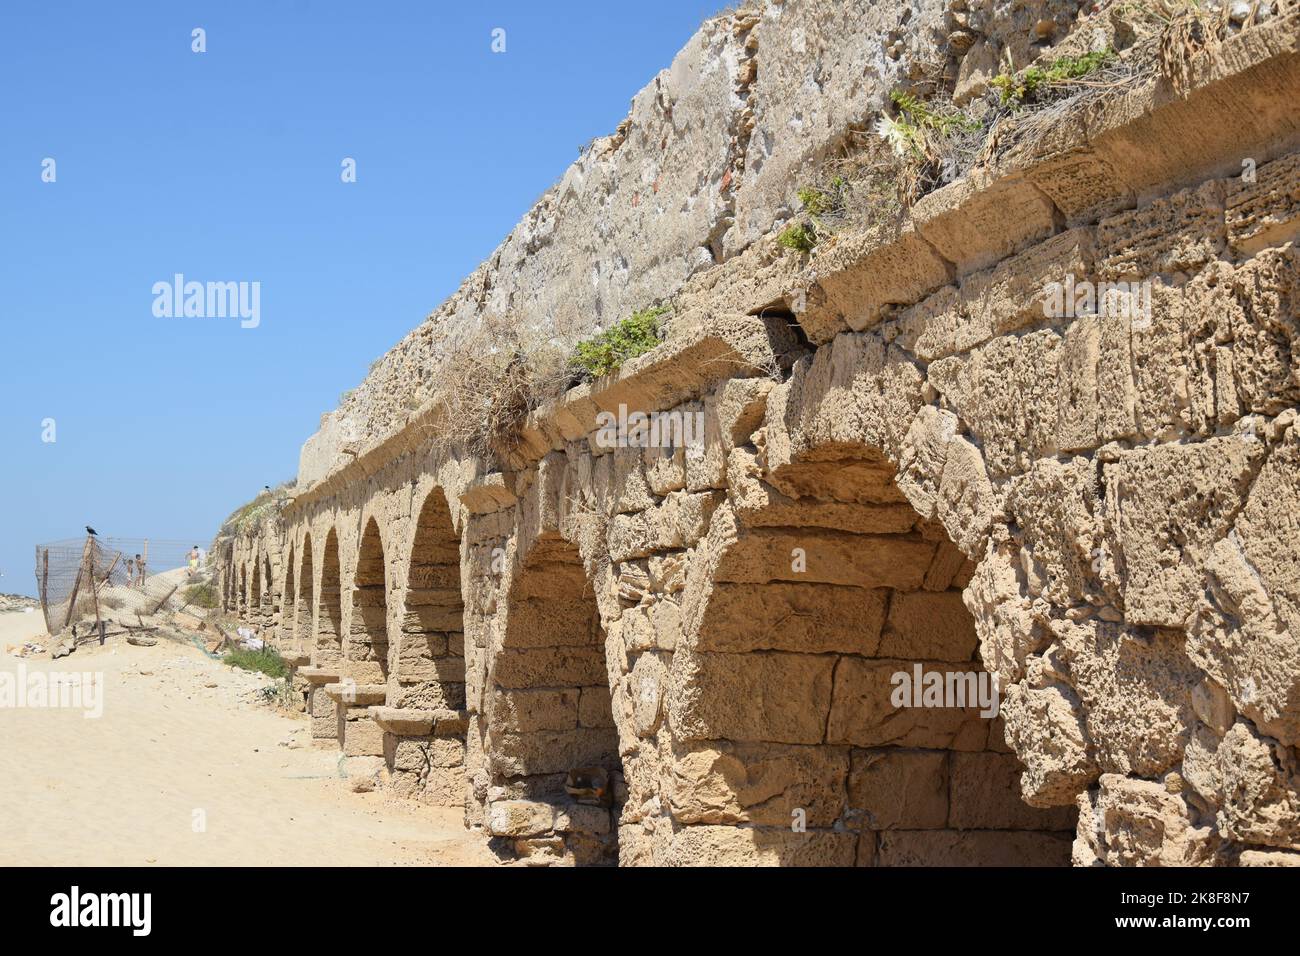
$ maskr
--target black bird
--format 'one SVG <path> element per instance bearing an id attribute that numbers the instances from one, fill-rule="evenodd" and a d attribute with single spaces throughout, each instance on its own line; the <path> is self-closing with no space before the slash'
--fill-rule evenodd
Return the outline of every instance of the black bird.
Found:
<path id="1" fill-rule="evenodd" d="M 97 536 L 97 532 L 92 528 L 88 524 L 85 528 L 86 532 L 91 536 Z"/>

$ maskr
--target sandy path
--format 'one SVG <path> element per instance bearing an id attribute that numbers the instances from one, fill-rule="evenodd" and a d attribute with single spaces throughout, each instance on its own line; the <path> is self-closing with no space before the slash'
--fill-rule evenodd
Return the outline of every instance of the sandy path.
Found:
<path id="1" fill-rule="evenodd" d="M 393 864 L 469 865 L 492 862 L 479 837 L 462 830 L 460 810 L 425 807 L 378 793 L 356 794 L 339 775 L 338 753 L 309 746 L 305 717 L 284 715 L 250 700 L 263 679 L 224 666 L 189 646 L 163 641 L 151 649 L 111 643 L 103 648 L 85 647 L 57 661 L 0 655 L 0 672 L 102 672 L 102 717 L 87 719 L 79 709 L 0 708 L 0 865 L 370 865 Z M 0 614 L 0 647 L 33 638 L 43 643 L 41 615 Z M 195 832 L 196 809 L 207 818 L 204 830 Z"/>

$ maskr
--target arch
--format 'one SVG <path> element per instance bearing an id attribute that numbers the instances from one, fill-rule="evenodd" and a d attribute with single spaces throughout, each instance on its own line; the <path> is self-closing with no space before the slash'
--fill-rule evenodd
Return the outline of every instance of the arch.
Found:
<path id="1" fill-rule="evenodd" d="M 221 613 L 229 613 L 231 604 L 233 569 L 230 561 L 223 557 L 220 566 L 220 573 L 219 577 L 220 585 Z"/>
<path id="2" fill-rule="evenodd" d="M 460 544 L 443 491 L 435 488 L 427 495 L 419 513 L 413 539 L 399 631 L 390 639 L 390 660 L 386 703 L 402 713 L 422 715 L 419 721 L 390 721 L 385 725 L 384 752 L 393 791 L 439 806 L 461 806 L 465 802 L 466 682 L 464 606 L 460 586 Z M 422 718 L 431 714 L 440 715 L 427 721 Z"/>
<path id="3" fill-rule="evenodd" d="M 389 657 L 387 623 L 387 578 L 384 546 L 376 520 L 373 516 L 367 522 L 361 538 L 352 594 L 352 613 L 345 656 L 347 660 L 368 665 L 361 670 L 366 677 L 377 669 L 380 684 L 388 681 Z"/>
<path id="4" fill-rule="evenodd" d="M 453 527 L 449 506 L 442 490 L 435 488 L 426 498 L 419 515 L 412 544 L 402 630 L 391 644 L 389 705 L 402 708 L 462 710 L 465 705 L 464 613 L 460 576 L 460 540 Z"/>
<path id="5" fill-rule="evenodd" d="M 613 796 L 622 792 L 618 734 L 613 721 L 605 653 L 605 634 L 577 547 L 553 532 L 539 537 L 526 558 L 515 570 L 504 608 L 500 642 L 489 660 L 483 726 L 483 747 L 492 786 L 519 796 L 529 812 L 488 802 L 487 827 L 496 850 L 528 856 L 559 854 L 581 864 L 610 864 L 618 859 L 616 822 L 620 809 Z M 539 819 L 554 822 L 544 828 L 530 821 Z M 521 829 L 521 817 L 531 822 Z"/>
<path id="6" fill-rule="evenodd" d="M 297 605 L 295 587 L 295 578 L 294 543 L 290 538 L 285 565 L 285 578 L 281 592 L 283 596 L 281 616 L 277 633 L 277 640 L 280 645 L 287 648 L 295 645 Z"/>
<path id="7" fill-rule="evenodd" d="M 1003 742 L 995 685 L 981 663 L 973 617 L 961 598 L 975 568 L 936 521 L 922 519 L 896 485 L 894 467 L 879 450 L 856 443 L 820 445 L 765 473 L 753 448 L 736 450 L 753 458 L 747 480 L 716 513 L 704 547 L 689 572 L 681 604 L 682 634 L 675 651 L 668 713 L 672 736 L 674 844 L 668 862 L 767 861 L 799 865 L 1064 865 L 1069 862 L 1074 810 L 1031 808 L 1020 799 L 1018 780 L 1022 767 Z M 630 675 L 634 707 L 640 661 Z"/>
<path id="8" fill-rule="evenodd" d="M 269 637 L 275 622 L 276 604 L 273 569 L 269 551 L 264 551 L 261 560 L 262 578 L 263 584 L 261 602 L 258 611 L 265 634 Z"/>
<path id="9" fill-rule="evenodd" d="M 342 627 L 339 542 L 336 530 L 332 526 L 327 533 L 322 558 L 321 581 L 313 653 L 313 662 L 318 666 L 336 663 L 342 656 Z"/>
<path id="10" fill-rule="evenodd" d="M 310 653 L 313 643 L 313 613 L 315 612 L 312 538 L 310 532 L 306 532 L 300 552 L 301 569 L 298 575 L 298 585 L 293 638 L 296 646 Z"/>
<path id="11" fill-rule="evenodd" d="M 255 554 L 252 560 L 253 565 L 252 580 L 252 591 L 245 613 L 247 620 L 254 625 L 260 625 L 264 585 L 261 570 L 262 565 Z"/>

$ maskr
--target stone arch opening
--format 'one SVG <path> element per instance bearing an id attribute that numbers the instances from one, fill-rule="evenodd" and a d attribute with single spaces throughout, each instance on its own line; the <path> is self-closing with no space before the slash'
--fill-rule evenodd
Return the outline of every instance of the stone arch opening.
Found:
<path id="1" fill-rule="evenodd" d="M 261 602 L 259 610 L 262 626 L 268 638 L 275 622 L 276 604 L 273 570 L 269 553 L 263 553 L 261 564 L 263 585 Z"/>
<path id="2" fill-rule="evenodd" d="M 315 609 L 312 540 L 309 531 L 304 537 L 301 553 L 301 570 L 298 576 L 298 587 L 294 626 L 294 642 L 299 649 L 310 651 L 312 642 L 313 614 Z"/>
<path id="3" fill-rule="evenodd" d="M 251 623 L 258 625 L 261 613 L 263 585 L 261 571 L 261 562 L 254 557 L 253 564 L 253 589 L 247 611 L 247 616 Z"/>
<path id="4" fill-rule="evenodd" d="M 490 782 L 485 818 L 494 849 L 522 857 L 571 860 L 580 864 L 612 864 L 618 860 L 617 821 L 621 808 L 614 795 L 623 793 L 619 740 L 612 715 L 604 633 L 596 602 L 576 547 L 556 534 L 542 536 L 514 572 L 504 611 L 500 640 L 490 661 L 484 715 L 484 750 Z"/>
<path id="5" fill-rule="evenodd" d="M 342 656 L 341 636 L 342 632 L 340 566 L 340 557 L 338 537 L 335 529 L 331 527 L 327 534 L 322 559 L 321 581 L 314 648 L 313 662 L 317 667 L 335 664 Z"/>
<path id="6" fill-rule="evenodd" d="M 372 516 L 367 523 L 361 539 L 352 595 L 352 613 L 345 657 L 356 665 L 356 680 L 369 682 L 372 676 L 380 683 L 387 682 L 389 668 L 387 613 L 387 582 L 385 554 L 378 524 Z"/>
<path id="7" fill-rule="evenodd" d="M 464 614 L 460 574 L 460 543 L 444 493 L 436 487 L 427 496 L 416 521 L 399 631 L 390 641 L 390 658 L 386 702 L 392 710 L 381 723 L 384 729 L 384 753 L 392 788 L 400 794 L 440 806 L 464 805 L 466 732 L 465 693 Z"/>
<path id="8" fill-rule="evenodd" d="M 281 592 L 283 596 L 281 617 L 277 631 L 277 640 L 283 646 L 288 647 L 293 644 L 296 633 L 296 619 L 297 609 L 295 583 L 295 574 L 294 545 L 290 540 L 285 565 L 285 578 Z"/>
<path id="9" fill-rule="evenodd" d="M 1019 798 L 1020 764 L 1003 741 L 994 682 L 981 663 L 974 621 L 961 596 L 975 569 L 936 521 L 922 519 L 896 486 L 894 466 L 876 449 L 855 444 L 824 445 L 765 474 L 752 448 L 732 452 L 753 459 L 730 473 L 748 475 L 715 515 L 702 558 L 691 568 L 682 600 L 683 638 L 673 660 L 673 858 L 681 862 L 774 862 L 791 865 L 1067 865 L 1073 833 L 1073 809 L 1032 809 Z"/>
<path id="10" fill-rule="evenodd" d="M 440 489 L 434 489 L 427 497 L 418 518 L 412 548 L 401 635 L 392 645 L 388 702 L 395 707 L 431 710 L 462 710 L 465 705 L 464 614 L 460 575 L 460 540 L 454 528 L 447 500 Z"/>

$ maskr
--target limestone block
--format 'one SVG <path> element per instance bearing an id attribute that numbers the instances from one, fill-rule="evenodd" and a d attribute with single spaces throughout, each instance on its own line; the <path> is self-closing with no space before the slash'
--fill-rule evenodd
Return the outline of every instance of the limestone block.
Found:
<path id="1" fill-rule="evenodd" d="M 1289 245 L 1282 250 L 1267 250 L 1235 268 L 1224 262 L 1215 262 L 1181 289 L 1182 295 L 1169 299 L 1183 326 L 1188 369 L 1190 426 L 1203 434 L 1213 434 L 1247 412 L 1275 415 L 1300 400 L 1295 343 L 1300 331 L 1293 300 L 1300 282 L 1300 251 Z"/>
<path id="2" fill-rule="evenodd" d="M 722 498 L 722 492 L 704 492 L 693 494 L 680 491 L 668 495 L 660 506 L 632 515 L 616 515 L 609 527 L 609 548 L 612 561 L 624 561 L 647 556 L 656 551 L 692 547 L 706 531 L 710 517 Z"/>
<path id="3" fill-rule="evenodd" d="M 431 711 L 464 709 L 466 702 L 466 683 L 458 681 L 442 681 L 435 678 L 426 680 L 419 679 L 410 681 L 403 679 L 395 681 L 390 679 L 387 701 L 393 706 L 405 709 Z"/>
<path id="4" fill-rule="evenodd" d="M 826 347 L 796 362 L 788 381 L 775 387 L 769 395 L 765 421 L 769 470 L 774 472 L 823 446 L 856 446 L 896 457 L 903 436 L 922 403 L 923 374 L 901 348 L 887 344 L 878 333 L 840 334 Z"/>
<path id="5" fill-rule="evenodd" d="M 783 829 L 754 829 L 725 826 L 700 825 L 682 828 L 673 835 L 665 864 L 673 866 L 853 866 L 856 857 L 858 838 L 856 833 L 810 830 L 804 833 L 792 832 L 788 826 Z"/>
<path id="6" fill-rule="evenodd" d="M 611 833 L 611 811 L 602 807 L 570 803 L 557 808 L 554 818 L 553 828 L 559 832 L 601 835 Z"/>
<path id="7" fill-rule="evenodd" d="M 985 753 L 954 753 L 950 755 L 951 770 L 949 826 L 963 830 L 973 829 L 1065 831 L 1074 829 L 1076 812 L 1073 807 L 1059 806 L 1048 809 L 1033 807 L 1024 802 L 1020 793 L 1019 778 L 1023 767 L 1012 754 Z"/>
<path id="8" fill-rule="evenodd" d="M 890 587 L 902 590 L 914 590 L 921 586 L 936 548 L 935 544 L 915 536 L 887 535 L 860 535 L 820 529 L 757 529 L 742 531 L 722 556 L 714 576 L 717 581 L 757 584 L 782 581 L 864 587 Z"/>
<path id="9" fill-rule="evenodd" d="M 351 714 L 345 719 L 340 714 L 339 730 L 343 753 L 348 756 L 384 756 L 384 731 L 370 718 L 366 708 L 356 708 L 356 717 Z"/>
<path id="10" fill-rule="evenodd" d="M 975 181 L 975 177 L 966 177 L 923 196 L 913 207 L 913 219 L 918 230 L 943 258 L 954 264 L 958 274 L 966 274 L 986 267 L 1053 234 L 1056 230 L 1054 205 L 1041 190 L 1029 182 L 1010 177 L 993 183 Z"/>
<path id="11" fill-rule="evenodd" d="M 875 656 L 925 660 L 954 661 L 973 661 L 978 642 L 974 622 L 963 602 L 961 592 L 960 591 L 894 593 L 889 603 L 889 614 Z"/>
<path id="12" fill-rule="evenodd" d="M 752 435 L 762 424 L 766 408 L 767 398 L 774 385 L 773 380 L 766 378 L 728 379 L 706 398 L 705 405 L 706 422 L 711 418 L 716 421 L 720 440 L 724 451 L 729 452 L 736 446 L 749 443 Z"/>
<path id="13" fill-rule="evenodd" d="M 687 446 L 685 452 L 686 490 L 692 492 L 723 489 L 727 486 L 727 455 L 729 447 L 724 441 L 716 408 L 711 405 L 716 394 L 711 392 L 704 402 L 692 402 L 682 406 L 683 415 L 703 415 L 704 432 L 702 444 Z M 733 381 L 754 381 L 748 379 L 730 380 Z"/>
<path id="14" fill-rule="evenodd" d="M 738 521 L 749 527 L 822 527 L 857 533 L 902 533 L 912 529 L 918 519 L 915 511 L 905 503 L 825 500 L 838 492 L 843 495 L 850 485 L 845 481 L 840 491 L 835 485 L 821 484 L 816 497 L 806 496 L 792 497 L 762 479 L 763 471 L 757 455 L 745 448 L 736 448 L 728 458 L 728 495 Z M 864 484 L 881 493 L 872 497 L 896 498 L 890 488 L 881 486 L 891 479 L 875 467 L 865 477 Z M 786 469 L 772 479 L 789 487 L 793 474 L 791 469 Z M 835 467 L 839 481 L 852 476 L 853 468 Z"/>
<path id="15" fill-rule="evenodd" d="M 864 747 L 893 746 L 972 750 L 983 750 L 987 740 L 987 720 L 980 717 L 978 707 L 955 707 L 895 706 L 892 699 L 897 686 L 893 675 L 903 673 L 911 679 L 913 668 L 911 660 L 873 660 L 843 656 L 834 670 L 834 691 L 826 733 L 826 742 Z M 969 666 L 926 662 L 922 667 L 922 674 L 934 672 L 946 675 L 949 670 L 968 670 Z"/>
<path id="16" fill-rule="evenodd" d="M 848 748 L 820 746 L 792 746 L 766 743 L 752 744 L 712 741 L 686 746 L 674 755 L 667 798 L 674 819 L 681 824 L 751 824 L 791 827 L 796 821 L 795 811 L 802 811 L 802 821 L 809 827 L 829 827 L 839 819 L 845 808 L 844 780 L 849 770 Z"/>
<path id="17" fill-rule="evenodd" d="M 1295 635 L 1300 632 L 1300 541 L 1296 526 L 1300 497 L 1296 477 L 1300 472 L 1300 444 L 1293 429 L 1267 458 L 1229 537 L 1215 544 L 1206 564 L 1210 585 L 1201 592 L 1187 629 L 1188 653 L 1195 662 L 1227 689 L 1233 705 L 1251 718 L 1262 731 L 1291 746 L 1300 741 L 1300 717 L 1294 705 L 1300 690 L 1300 648 Z"/>
<path id="18" fill-rule="evenodd" d="M 1263 452 L 1262 443 L 1226 437 L 1193 444 L 1149 447 L 1124 455 L 1117 467 L 1113 486 L 1107 493 L 1117 512 L 1115 523 L 1121 555 L 1127 574 L 1124 596 L 1126 618 L 1130 623 L 1179 628 L 1193 609 L 1204 578 L 1205 564 L 1215 543 L 1225 537 L 1257 471 Z"/>
<path id="19" fill-rule="evenodd" d="M 529 648 L 590 645 L 600 638 L 600 629 L 595 614 L 589 602 L 554 600 L 554 594 L 571 592 L 573 588 L 569 586 L 574 576 L 573 569 L 562 565 L 563 573 L 548 574 L 545 565 L 526 571 L 527 576 L 537 575 L 550 584 L 551 598 L 512 599 L 505 609 L 505 622 L 510 634 L 511 647 Z"/>
<path id="20" fill-rule="evenodd" d="M 1192 812 L 1183 799 L 1155 781 L 1137 780 L 1113 774 L 1101 776 L 1095 811 L 1102 836 L 1103 861 L 1108 865 L 1148 865 L 1179 866 L 1202 865 L 1212 862 L 1219 845 L 1212 828 L 1192 824 Z"/>
<path id="21" fill-rule="evenodd" d="M 1006 740 L 1025 768 L 1021 778 L 1021 792 L 1026 804 L 1037 807 L 1067 806 L 1073 803 L 1075 796 L 1097 778 L 1099 771 L 1090 753 L 1083 723 L 1082 706 L 1077 697 L 1068 687 L 1058 684 L 1036 689 L 1016 684 L 1002 687 L 1003 698 L 1001 708 Z"/>
<path id="22" fill-rule="evenodd" d="M 1261 736 L 1244 721 L 1238 721 L 1220 741 L 1211 734 L 1200 733 L 1189 748 L 1187 780 L 1218 809 L 1217 826 L 1225 837 L 1243 843 L 1291 849 L 1300 848 L 1300 772 L 1294 752 Z"/>
<path id="23" fill-rule="evenodd" d="M 1022 575 L 1023 568 L 1011 547 L 990 548 L 979 563 L 970 582 L 963 593 L 963 599 L 974 620 L 980 643 L 979 654 L 985 668 L 998 675 L 1004 690 L 1023 675 L 1025 658 L 1046 645 L 1047 637 L 1035 620 L 1033 610 Z"/>
<path id="24" fill-rule="evenodd" d="M 873 656 L 878 652 L 888 593 L 884 588 L 872 589 L 831 585 L 777 582 L 761 585 L 716 583 L 704 607 L 690 609 L 695 612 L 690 619 L 691 637 L 699 650 L 735 653 L 759 650 L 777 650 L 808 653 L 842 652 Z"/>
<path id="25" fill-rule="evenodd" d="M 1062 337 L 1050 328 L 1022 335 L 999 337 L 965 355 L 936 360 L 928 367 L 928 381 L 968 426 L 971 435 L 978 440 L 989 474 L 997 478 L 1026 468 L 1031 459 L 1056 448 L 1059 415 Z"/>
<path id="26" fill-rule="evenodd" d="M 886 316 L 892 306 L 911 303 L 950 282 L 953 270 L 909 220 L 896 230 L 847 233 L 818 257 L 815 277 L 798 318 L 810 341 L 821 345 L 847 329 L 858 332 L 870 329 Z"/>
<path id="27" fill-rule="evenodd" d="M 1226 224 L 1229 244 L 1240 254 L 1250 254 L 1294 240 L 1300 228 L 1300 159 L 1300 153 L 1294 153 L 1257 168 L 1255 182 L 1251 183 L 1239 177 L 1228 181 L 1226 200 Z"/>
<path id="28" fill-rule="evenodd" d="M 594 766 L 617 762 L 617 747 L 608 728 L 580 728 L 569 731 L 543 731 L 516 733 L 507 728 L 490 727 L 485 749 L 488 767 L 494 773 L 507 776 L 566 773 L 575 767 Z"/>
<path id="29" fill-rule="evenodd" d="M 1154 201 L 1145 207 L 1120 213 L 1100 221 L 1096 230 L 1098 275 L 1104 280 L 1147 280 L 1158 274 L 1192 273 L 1221 255 L 1227 239 L 1224 221 L 1224 183 L 1212 179 L 1198 187 L 1184 190 Z"/>
<path id="30" fill-rule="evenodd" d="M 1007 498 L 1007 509 L 1019 527 L 1022 539 L 1022 565 L 1033 568 L 1039 584 L 1035 589 L 1045 599 L 1061 607 L 1086 602 L 1093 596 L 1114 591 L 1112 598 L 1118 598 L 1118 582 L 1113 580 L 1113 555 L 1104 555 L 1100 548 L 1103 530 L 1099 515 L 1102 509 L 1101 490 L 1096 463 L 1077 456 L 1066 463 L 1051 459 L 1036 461 L 1025 474 L 1013 482 Z"/>
<path id="31" fill-rule="evenodd" d="M 822 742 L 830 705 L 834 659 L 828 656 L 784 653 L 745 654 L 694 653 L 680 649 L 673 657 L 668 710 L 676 738 L 683 741 L 717 739 L 813 744 Z"/>
<path id="32" fill-rule="evenodd" d="M 486 825 L 487 832 L 494 836 L 507 836 L 516 837 L 546 834 L 553 830 L 556 810 L 549 804 L 539 802 L 520 800 L 504 800 L 487 804 Z"/>
<path id="33" fill-rule="evenodd" d="M 491 719 L 520 732 L 543 730 L 561 731 L 573 729 L 578 726 L 579 688 L 557 688 L 498 690 L 492 693 L 489 708 Z"/>
<path id="34" fill-rule="evenodd" d="M 1071 843 L 1070 834 L 1018 831 L 890 830 L 880 833 L 876 866 L 999 866 L 1022 867 L 1060 866 L 1069 865 Z"/>
<path id="35" fill-rule="evenodd" d="M 928 362 L 965 352 L 999 336 L 1046 321 L 1049 316 L 1044 304 L 1050 283 L 1064 283 L 1069 275 L 1081 280 L 1089 276 L 1092 257 L 1090 230 L 1072 228 L 1007 259 L 992 267 L 965 277 L 959 286 L 949 286 L 903 312 L 898 322 L 900 343 Z"/>
<path id="36" fill-rule="evenodd" d="M 958 418 L 953 412 L 926 405 L 920 408 L 905 434 L 899 456 L 897 483 L 917 513 L 925 520 L 934 517 L 937 511 L 940 484 L 950 445 L 958 430 Z"/>
<path id="37" fill-rule="evenodd" d="M 574 687 L 605 684 L 606 677 L 603 651 L 598 647 L 559 647 L 555 648 L 502 649 L 494 657 L 492 663 L 492 677 L 498 687 L 509 689 L 524 689 L 536 687 Z"/>
<path id="38" fill-rule="evenodd" d="M 420 773 L 429 768 L 451 768 L 464 766 L 465 748 L 464 742 L 453 738 L 423 737 L 400 737 L 390 734 L 385 737 L 384 755 L 389 767 L 394 770 Z"/>
<path id="39" fill-rule="evenodd" d="M 951 588 L 962 589 L 970 582 L 976 566 L 954 545 L 947 539 L 945 534 L 938 544 L 935 555 L 927 571 L 923 586 L 927 591 L 943 591 Z"/>
<path id="40" fill-rule="evenodd" d="M 1212 584 L 1201 597 L 1187 629 L 1187 651 L 1192 660 L 1227 690 L 1225 701 L 1213 710 L 1224 716 L 1239 708 L 1264 731 L 1290 746 L 1300 741 L 1300 717 L 1293 706 L 1300 680 L 1300 652 L 1293 631 L 1283 624 L 1260 581 L 1259 572 L 1245 557 L 1235 536 L 1217 544 L 1207 565 Z"/>
<path id="41" fill-rule="evenodd" d="M 614 724 L 611 708 L 611 694 L 605 687 L 583 687 L 581 691 L 578 707 L 578 725 L 585 728 L 613 728 Z"/>
<path id="42" fill-rule="evenodd" d="M 678 491 L 686 488 L 686 449 L 681 446 L 665 448 L 645 448 L 642 453 L 646 482 L 654 495 L 662 496 L 674 491 Z"/>
<path id="43" fill-rule="evenodd" d="M 951 755 L 945 751 L 888 749 L 854 750 L 847 784 L 848 804 L 854 824 L 870 830 L 943 828 L 948 822 L 948 762 Z"/>
<path id="44" fill-rule="evenodd" d="M 685 552 L 653 554 L 647 561 L 648 585 L 664 595 L 676 594 L 684 588 L 686 567 Z"/>
<path id="45" fill-rule="evenodd" d="M 1178 762 L 1194 719 L 1191 703 L 1192 688 L 1200 681 L 1200 673 L 1187 657 L 1182 633 L 1167 631 L 1141 634 L 1121 625 L 1093 620 L 1077 623 L 1058 621 L 1052 626 L 1060 641 L 1062 660 L 1068 665 L 1070 680 L 1084 706 L 1086 732 L 1094 745 L 1095 758 L 1101 770 L 1154 778 Z"/>
<path id="46" fill-rule="evenodd" d="M 1246 850 L 1242 852 L 1239 859 L 1241 866 L 1286 867 L 1300 867 L 1300 853 L 1293 852 L 1277 851 Z"/>
<path id="47" fill-rule="evenodd" d="M 512 845 L 516 855 L 526 866 L 547 866 L 564 865 L 571 862 L 566 853 L 566 841 L 561 837 L 542 837 L 513 840 Z"/>

